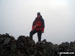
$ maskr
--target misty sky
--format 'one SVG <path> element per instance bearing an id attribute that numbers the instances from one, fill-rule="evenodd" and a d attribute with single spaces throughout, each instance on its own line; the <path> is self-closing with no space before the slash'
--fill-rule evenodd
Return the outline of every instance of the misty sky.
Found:
<path id="1" fill-rule="evenodd" d="M 34 20 L 38 11 L 42 13 L 41 14 L 43 17 L 45 21 L 45 30 L 42 36 L 42 40 L 45 39 L 48 41 L 52 42 L 53 43 L 59 43 L 69 41 L 67 42 L 74 41 L 75 41 L 75 0 L 0 0 L 0 34 L 9 33 L 11 35 L 15 36 L 16 39 L 19 35 L 22 35 L 29 36 L 29 32 L 30 32 L 32 27 L 32 23 Z M 34 38 L 34 40 L 37 41 L 37 36 L 35 33 Z"/>

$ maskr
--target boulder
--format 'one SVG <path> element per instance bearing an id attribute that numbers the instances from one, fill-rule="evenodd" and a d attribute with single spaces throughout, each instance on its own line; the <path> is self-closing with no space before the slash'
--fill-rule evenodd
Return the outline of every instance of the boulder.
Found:
<path id="1" fill-rule="evenodd" d="M 36 42 L 36 44 L 34 40 L 30 39 L 30 37 L 21 35 L 21 36 L 18 37 L 18 39 L 15 39 L 15 37 L 11 36 L 7 33 L 5 34 L 0 34 L 0 56 L 59 56 L 58 52 L 65 52 L 63 51 L 68 52 L 66 51 L 70 52 L 73 51 L 71 52 L 75 52 L 75 41 L 73 42 L 67 43 L 69 42 L 64 42 L 58 45 L 59 44 L 54 44 L 50 42 L 48 42 L 45 38 L 44 40 L 40 42 Z M 73 55 L 74 56 L 75 56 L 75 54 Z M 64 54 L 63 56 L 65 56 Z"/>

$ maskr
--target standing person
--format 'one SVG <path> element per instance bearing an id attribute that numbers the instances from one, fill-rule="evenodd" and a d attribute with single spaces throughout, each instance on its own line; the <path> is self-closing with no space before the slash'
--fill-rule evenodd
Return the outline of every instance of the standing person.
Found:
<path id="1" fill-rule="evenodd" d="M 38 42 L 42 41 L 41 40 L 42 33 L 44 32 L 45 24 L 44 25 L 44 20 L 41 15 L 39 11 L 37 14 L 37 16 L 34 21 L 32 27 L 32 29 L 30 33 L 30 38 L 33 39 L 33 36 L 36 32 L 38 37 Z"/>

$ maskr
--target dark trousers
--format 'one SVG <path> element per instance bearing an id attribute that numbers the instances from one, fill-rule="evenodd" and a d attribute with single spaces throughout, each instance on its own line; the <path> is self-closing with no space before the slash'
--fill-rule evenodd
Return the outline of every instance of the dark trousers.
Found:
<path id="1" fill-rule="evenodd" d="M 33 36 L 36 32 L 38 37 L 38 42 L 42 41 L 41 40 L 42 33 L 43 32 L 34 30 L 30 32 L 30 38 L 33 39 Z"/>

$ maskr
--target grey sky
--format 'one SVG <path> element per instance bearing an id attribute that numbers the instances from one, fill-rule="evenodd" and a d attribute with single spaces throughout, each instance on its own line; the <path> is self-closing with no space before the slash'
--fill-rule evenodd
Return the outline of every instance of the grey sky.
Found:
<path id="1" fill-rule="evenodd" d="M 0 0 L 0 34 L 6 33 L 10 33 L 8 34 L 15 36 L 16 38 L 20 35 L 24 35 L 29 36 L 29 32 L 31 31 L 32 23 L 34 20 L 36 16 L 36 14 L 39 10 L 40 11 L 45 21 L 45 26 L 46 24 L 45 29 L 45 31 L 42 36 L 42 40 L 45 39 L 47 39 L 47 41 L 50 41 L 54 43 L 59 43 L 69 41 L 69 42 L 71 41 L 75 41 L 75 0 Z M 34 38 L 34 40 L 37 41 L 37 37 L 35 33 Z"/>

